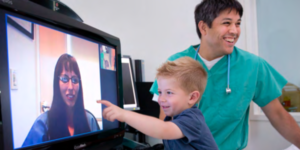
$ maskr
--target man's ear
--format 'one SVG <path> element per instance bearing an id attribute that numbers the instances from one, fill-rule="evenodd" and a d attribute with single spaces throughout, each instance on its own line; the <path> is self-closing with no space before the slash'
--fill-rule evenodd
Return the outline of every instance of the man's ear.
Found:
<path id="1" fill-rule="evenodd" d="M 198 91 L 194 91 L 190 93 L 190 98 L 188 102 L 190 105 L 195 105 L 198 100 L 200 97 L 200 92 Z"/>
<path id="2" fill-rule="evenodd" d="M 200 33 L 202 34 L 200 35 L 206 35 L 207 34 L 207 30 L 208 28 L 207 24 L 202 21 L 201 20 L 198 24 L 198 28 Z"/>

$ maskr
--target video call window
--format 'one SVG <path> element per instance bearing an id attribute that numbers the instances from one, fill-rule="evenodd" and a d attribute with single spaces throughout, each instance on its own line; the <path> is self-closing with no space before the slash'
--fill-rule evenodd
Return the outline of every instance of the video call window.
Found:
<path id="1" fill-rule="evenodd" d="M 115 71 L 116 70 L 115 57 L 115 49 L 112 48 L 104 45 L 100 45 L 100 49 L 101 63 L 101 68 L 104 69 Z"/>
<path id="2" fill-rule="evenodd" d="M 115 65 L 115 49 L 103 44 L 97 43 L 81 38 L 16 17 L 7 14 L 6 18 L 7 22 L 7 39 L 10 76 L 10 89 L 12 120 L 13 140 L 14 148 L 18 148 L 69 137 L 97 131 L 103 130 L 102 111 L 101 104 L 97 104 L 96 101 L 102 98 L 100 77 L 101 77 L 100 67 L 110 70 L 116 70 Z"/>

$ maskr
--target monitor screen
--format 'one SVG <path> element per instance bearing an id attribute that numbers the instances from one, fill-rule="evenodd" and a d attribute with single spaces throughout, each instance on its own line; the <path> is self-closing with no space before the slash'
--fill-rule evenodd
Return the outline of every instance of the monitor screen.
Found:
<path id="1" fill-rule="evenodd" d="M 128 57 L 122 57 L 122 74 L 123 90 L 124 108 L 125 109 L 131 109 L 129 110 L 136 109 L 137 107 L 137 97 L 136 92 L 135 83 L 133 75 L 131 59 Z"/>
<path id="2" fill-rule="evenodd" d="M 119 127 L 119 121 L 110 122 L 102 118 L 103 105 L 96 103 L 97 100 L 106 99 L 118 106 L 118 98 L 116 64 L 116 46 L 100 42 L 80 34 L 39 21 L 34 19 L 10 12 L 0 10 L 0 28 L 3 27 L 6 32 L 1 34 L 0 40 L 6 42 L 6 49 L 0 49 L 7 51 L 7 56 L 1 56 L 7 58 L 7 63 L 1 65 L 8 68 L 9 94 L 8 99 L 10 104 L 12 137 L 13 149 L 25 148 L 52 142 L 71 139 L 82 136 L 90 135 Z"/>

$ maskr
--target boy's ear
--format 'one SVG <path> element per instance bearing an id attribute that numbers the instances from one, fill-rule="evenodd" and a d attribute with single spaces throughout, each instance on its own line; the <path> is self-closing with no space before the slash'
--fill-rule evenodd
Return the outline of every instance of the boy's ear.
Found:
<path id="1" fill-rule="evenodd" d="M 201 34 L 202 35 L 206 35 L 207 34 L 207 30 L 208 28 L 207 24 L 202 21 L 199 21 L 198 26 L 199 31 Z"/>
<path id="2" fill-rule="evenodd" d="M 194 105 L 198 100 L 200 96 L 200 92 L 198 91 L 194 91 L 190 93 L 190 98 L 188 102 L 190 105 Z"/>

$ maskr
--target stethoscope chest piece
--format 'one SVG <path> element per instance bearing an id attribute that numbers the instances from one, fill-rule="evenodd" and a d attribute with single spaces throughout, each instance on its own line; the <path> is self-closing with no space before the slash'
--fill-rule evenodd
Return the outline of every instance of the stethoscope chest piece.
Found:
<path id="1" fill-rule="evenodd" d="M 230 94 L 231 92 L 231 90 L 228 86 L 226 89 L 226 94 Z"/>

